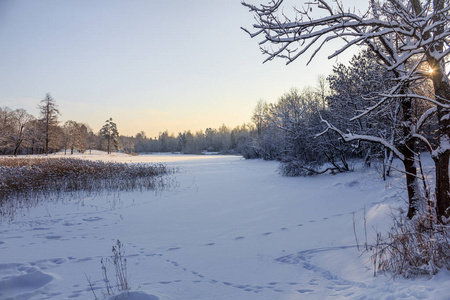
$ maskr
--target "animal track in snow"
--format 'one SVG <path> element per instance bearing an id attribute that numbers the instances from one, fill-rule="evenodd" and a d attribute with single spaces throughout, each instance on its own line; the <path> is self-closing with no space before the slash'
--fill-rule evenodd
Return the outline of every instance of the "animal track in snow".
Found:
<path id="1" fill-rule="evenodd" d="M 88 217 L 90 218 L 86 218 L 82 219 L 83 221 L 90 222 L 94 222 L 104 219 L 100 217 Z"/>
<path id="2" fill-rule="evenodd" d="M 283 263 L 292 264 L 299 264 L 307 270 L 315 273 L 321 277 L 327 280 L 332 282 L 334 284 L 330 288 L 338 291 L 346 289 L 341 287 L 345 286 L 357 286 L 361 288 L 367 288 L 368 286 L 361 282 L 354 281 L 348 280 L 337 275 L 327 270 L 315 265 L 310 262 L 310 257 L 315 253 L 321 252 L 342 250 L 344 249 L 353 248 L 357 247 L 354 245 L 349 246 L 327 247 L 322 248 L 318 248 L 301 251 L 296 254 L 293 254 L 277 258 L 275 261 Z M 313 281 L 309 285 L 316 285 Z"/>
<path id="3" fill-rule="evenodd" d="M 46 239 L 59 239 L 63 237 L 59 235 L 48 235 L 50 236 L 45 236 Z"/>
<path id="4" fill-rule="evenodd" d="M 168 248 L 168 251 L 173 251 L 181 249 L 181 247 L 171 247 L 173 248 Z"/>

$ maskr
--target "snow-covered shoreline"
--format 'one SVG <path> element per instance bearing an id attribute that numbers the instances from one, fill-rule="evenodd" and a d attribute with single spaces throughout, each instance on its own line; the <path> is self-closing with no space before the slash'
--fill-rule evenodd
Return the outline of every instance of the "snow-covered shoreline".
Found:
<path id="1" fill-rule="evenodd" d="M 62 203 L 47 203 L 19 216 L 10 223 L 2 223 L 0 230 L 0 299 L 93 299 L 94 295 L 86 279 L 87 274 L 100 297 L 103 289 L 100 260 L 111 255 L 111 247 L 118 238 L 125 245 L 129 279 L 133 292 L 129 299 L 378 299 L 448 299 L 449 271 L 443 271 L 432 279 L 420 278 L 408 280 L 381 275 L 374 278 L 369 253 L 361 255 L 356 249 L 352 225 L 354 213 L 360 242 L 364 237 L 363 214 L 366 210 L 370 243 L 374 239 L 375 230 L 382 231 L 389 227 L 391 210 L 404 205 L 403 179 L 399 173 L 385 183 L 370 169 L 332 176 L 326 175 L 303 178 L 286 178 L 277 174 L 277 163 L 258 160 L 245 160 L 237 156 L 155 155 L 131 156 L 120 154 L 106 156 L 101 153 L 67 156 L 122 162 L 163 162 L 180 168 L 180 172 L 173 176 L 178 184 L 164 191 L 127 192 Z"/>

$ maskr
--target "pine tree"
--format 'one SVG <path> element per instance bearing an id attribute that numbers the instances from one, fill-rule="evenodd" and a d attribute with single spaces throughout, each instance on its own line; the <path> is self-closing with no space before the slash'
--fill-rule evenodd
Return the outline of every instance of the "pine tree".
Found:
<path id="1" fill-rule="evenodd" d="M 40 120 L 43 125 L 43 130 L 45 134 L 45 141 L 44 150 L 45 154 L 48 154 L 49 144 L 50 141 L 53 137 L 54 129 L 58 124 L 58 119 L 59 111 L 55 102 L 55 101 L 50 94 L 51 93 L 47 93 L 45 99 L 41 100 L 41 105 L 38 106 L 41 114 L 41 118 Z"/>
<path id="2" fill-rule="evenodd" d="M 118 137 L 119 139 L 119 134 L 117 129 L 117 125 L 112 121 L 112 117 L 111 119 L 106 120 L 105 124 L 100 131 L 100 135 L 107 140 L 107 152 L 109 155 L 112 151 L 111 150 L 112 146 L 114 147 L 116 151 L 118 150 L 119 146 Z"/>

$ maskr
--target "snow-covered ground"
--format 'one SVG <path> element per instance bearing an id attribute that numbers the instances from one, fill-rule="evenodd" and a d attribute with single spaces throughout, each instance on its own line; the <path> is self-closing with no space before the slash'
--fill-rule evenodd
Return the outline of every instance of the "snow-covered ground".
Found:
<path id="1" fill-rule="evenodd" d="M 364 243 L 363 215 L 366 210 L 369 242 L 373 242 L 375 229 L 382 231 L 389 227 L 391 209 L 404 205 L 403 179 L 398 173 L 386 183 L 372 170 L 362 170 L 333 176 L 327 175 L 305 178 L 286 178 L 277 174 L 278 163 L 258 160 L 246 160 L 236 156 L 212 156 L 156 155 L 130 156 L 119 154 L 107 156 L 99 152 L 74 157 L 110 160 L 120 162 L 163 162 L 179 168 L 179 172 L 171 176 L 177 181 L 164 191 L 129 192 L 74 200 L 64 203 L 47 203 L 17 216 L 14 221 L 0 223 L 0 299 L 95 299 L 86 278 L 89 277 L 97 295 L 102 296 L 103 283 L 100 260 L 112 256 L 111 249 L 118 239 L 125 245 L 129 283 L 132 289 L 128 299 L 395 299 L 449 299 L 450 272 L 444 270 L 432 279 L 422 278 L 407 280 L 384 275 L 374 276 L 369 252 L 362 255 L 356 248 L 353 230 L 353 214 L 356 220 L 359 242 Z M 114 283 L 114 269 L 110 267 L 109 272 Z"/>

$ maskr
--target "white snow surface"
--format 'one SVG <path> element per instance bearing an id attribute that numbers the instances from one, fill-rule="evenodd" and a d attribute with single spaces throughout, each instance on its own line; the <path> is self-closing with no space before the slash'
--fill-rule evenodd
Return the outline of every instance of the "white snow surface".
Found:
<path id="1" fill-rule="evenodd" d="M 277 173 L 278 163 L 259 160 L 246 160 L 237 156 L 201 155 L 152 155 L 130 156 L 122 154 L 106 155 L 97 151 L 90 154 L 67 155 L 67 157 L 124 162 L 163 162 L 179 168 L 179 173 L 170 176 L 177 182 L 164 191 L 138 191 L 98 196 L 55 203 L 49 202 L 17 215 L 13 221 L 0 223 L 0 299 L 95 299 L 86 277 L 90 278 L 97 297 L 108 299 L 154 300 L 163 299 L 409 299 L 449 299 L 450 272 L 444 270 L 432 278 L 403 279 L 381 274 L 374 278 L 370 254 L 357 251 L 353 228 L 353 215 L 355 216 L 359 245 L 364 243 L 363 215 L 366 211 L 369 244 L 374 242 L 375 230 L 384 231 L 389 228 L 391 211 L 401 207 L 405 208 L 403 178 L 399 173 L 384 183 L 373 169 L 359 170 L 345 174 L 298 178 L 285 178 Z M 104 288 L 100 259 L 112 256 L 111 249 L 118 239 L 125 245 L 128 275 L 131 291 L 107 298 L 101 293 Z M 109 266 L 111 281 L 115 281 L 113 267 Z"/>

